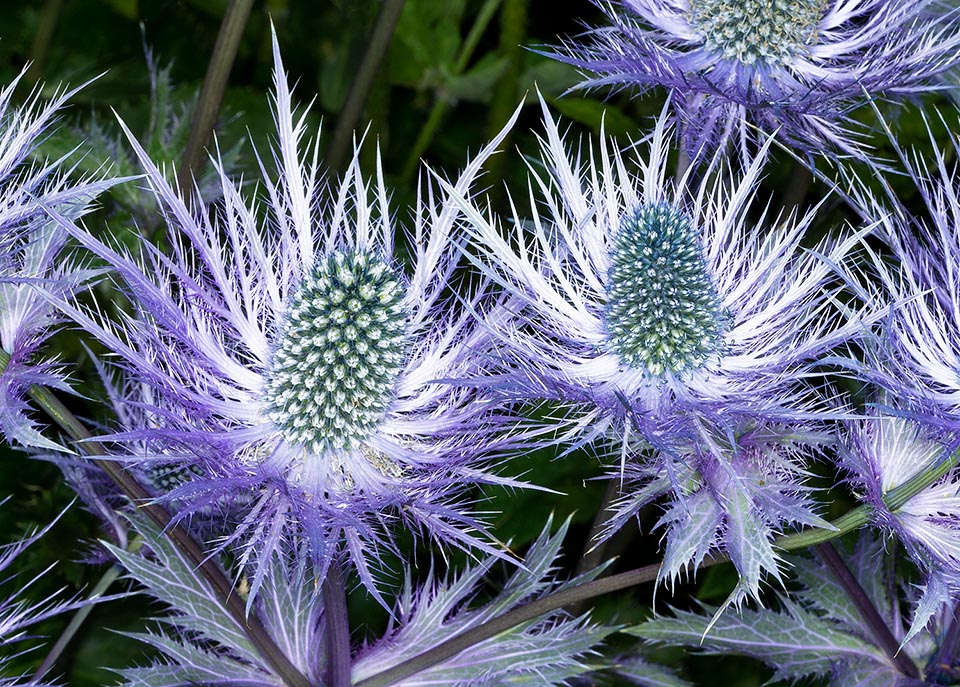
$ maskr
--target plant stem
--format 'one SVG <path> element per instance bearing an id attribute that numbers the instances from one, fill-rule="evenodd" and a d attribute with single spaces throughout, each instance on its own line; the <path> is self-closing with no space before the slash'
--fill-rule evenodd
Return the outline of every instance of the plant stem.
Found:
<path id="1" fill-rule="evenodd" d="M 327 655 L 327 687 L 351 687 L 351 653 L 349 627 L 345 590 L 341 568 L 339 561 L 333 559 L 322 584 L 326 633 Z"/>
<path id="2" fill-rule="evenodd" d="M 389 47 L 406 0 L 384 0 L 383 4 L 368 46 L 340 113 L 332 139 L 326 155 L 326 162 L 328 169 L 335 173 L 342 169 L 349 153 L 353 134 L 381 63 Z"/>
<path id="3" fill-rule="evenodd" d="M 411 149 L 400 175 L 401 185 L 406 185 L 415 172 L 424 153 L 433 139 L 451 103 L 450 98 L 439 88 L 435 103 L 428 117 Z M 475 21 L 461 48 L 461 51 L 452 69 L 451 76 L 456 77 L 461 75 L 466 68 L 481 37 L 498 8 L 502 0 L 487 0 L 478 13 Z"/>
<path id="4" fill-rule="evenodd" d="M 64 630 L 49 651 L 33 675 L 33 680 L 39 682 L 49 672 L 94 608 L 94 604 L 90 603 L 77 610 Z M 121 566 L 113 565 L 106 571 L 87 597 L 87 601 L 92 601 L 104 595 L 111 585 L 118 579 L 122 572 Z M 137 540 L 135 545 L 139 546 L 141 542 Z"/>
<path id="5" fill-rule="evenodd" d="M 859 582 L 854 576 L 835 548 L 831 543 L 822 543 L 815 546 L 817 553 L 833 574 L 836 579 L 860 612 L 876 643 L 885 653 L 902 675 L 915 679 L 920 678 L 920 672 L 913 660 L 904 652 L 899 652 L 899 643 L 893 635 L 873 603 Z"/>
<path id="6" fill-rule="evenodd" d="M 483 641 L 523 623 L 566 606 L 580 603 L 595 597 L 655 580 L 660 568 L 659 563 L 592 581 L 566 589 L 528 603 L 443 642 L 423 653 L 382 672 L 356 683 L 353 687 L 386 687 L 455 655 Z M 706 559 L 703 567 L 716 564 L 727 558 Z"/>
<path id="7" fill-rule="evenodd" d="M 203 168 L 205 158 L 203 154 L 215 126 L 228 80 L 254 0 L 230 0 L 222 21 L 191 123 L 190 133 L 178 173 L 178 183 L 181 197 L 188 198 L 193 185 L 193 180 Z"/>
<path id="8" fill-rule="evenodd" d="M 83 424 L 48 389 L 35 385 L 29 389 L 30 398 L 51 417 L 76 443 L 79 449 L 91 457 L 96 465 L 105 471 L 126 496 L 159 527 L 188 559 L 200 570 L 218 596 L 223 607 L 244 630 L 263 658 L 274 668 L 285 684 L 291 687 L 311 687 L 309 682 L 290 661 L 270 636 L 257 615 L 252 612 L 248 615 L 243 601 L 234 591 L 231 581 L 217 564 L 179 523 L 175 523 L 166 508 L 156 502 L 153 496 L 135 477 L 107 458 L 109 452 L 103 444 L 94 440 Z M 0 348 L 0 374 L 10 362 L 10 355 Z"/>
<path id="9" fill-rule="evenodd" d="M 576 585 L 516 608 L 500 616 L 451 638 L 420 654 L 387 670 L 356 683 L 353 687 L 386 687 L 428 668 L 506 630 L 550 612 L 603 595 L 655 580 L 660 570 L 660 563 Z M 776 537 L 774 546 L 785 551 L 792 551 L 827 542 L 870 523 L 872 508 L 864 503 L 830 523 L 835 529 L 822 528 Z M 887 507 L 893 514 L 925 488 L 934 483 L 958 465 L 959 449 L 938 463 L 927 468 L 886 494 L 884 498 Z M 724 553 L 706 557 L 697 569 L 702 570 L 730 560 Z"/>
<path id="10" fill-rule="evenodd" d="M 576 566 L 574 574 L 576 576 L 584 573 L 598 566 L 603 560 L 609 542 L 609 538 L 602 541 L 597 541 L 610 521 L 612 513 L 610 507 L 622 495 L 621 488 L 621 480 L 618 476 L 607 480 L 607 485 L 600 506 L 594 518 L 585 544 L 586 548 Z M 577 614 L 575 610 L 571 608 L 572 613 Z"/>
<path id="11" fill-rule="evenodd" d="M 500 34 L 497 52 L 498 57 L 506 62 L 506 67 L 497 82 L 490 105 L 487 127 L 487 141 L 497 136 L 516 108 L 518 99 L 522 95 L 520 85 L 523 69 L 524 45 L 527 34 L 528 12 L 527 0 L 504 0 L 500 15 Z M 507 166 L 511 159 L 505 155 L 496 155 L 488 159 L 484 165 L 486 170 L 485 183 L 489 189 L 488 193 L 489 201 L 493 207 L 501 205 L 505 197 L 505 189 L 501 182 L 505 179 Z M 512 134 L 508 134 L 501 143 L 501 150 L 508 150 Z"/>

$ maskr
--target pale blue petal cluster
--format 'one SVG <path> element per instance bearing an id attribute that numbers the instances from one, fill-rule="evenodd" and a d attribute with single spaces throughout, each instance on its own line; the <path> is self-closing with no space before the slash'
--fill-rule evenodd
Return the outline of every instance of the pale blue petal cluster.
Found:
<path id="1" fill-rule="evenodd" d="M 848 114 L 850 108 L 874 95 L 912 95 L 940 87 L 935 78 L 957 64 L 960 53 L 960 14 L 936 0 L 614 0 L 610 2 L 593 0 L 609 19 L 609 25 L 595 28 L 557 49 L 552 55 L 587 72 L 586 87 L 607 85 L 642 91 L 661 86 L 670 93 L 684 146 L 691 156 L 723 146 L 729 140 L 745 151 L 757 139 L 756 130 L 778 134 L 787 141 L 813 154 L 829 148 L 851 151 L 858 145 Z"/>

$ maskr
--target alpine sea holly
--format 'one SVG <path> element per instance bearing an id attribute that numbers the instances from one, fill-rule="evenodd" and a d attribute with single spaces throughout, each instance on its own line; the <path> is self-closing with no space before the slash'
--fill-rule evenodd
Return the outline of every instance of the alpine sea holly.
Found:
<path id="1" fill-rule="evenodd" d="M 830 441 L 817 423 L 836 412 L 806 383 L 816 377 L 810 365 L 832 348 L 860 334 L 866 311 L 859 305 L 842 312 L 834 304 L 847 279 L 840 270 L 860 236 L 822 240 L 814 250 L 800 246 L 814 215 L 774 219 L 763 209 L 752 215 L 762 157 L 736 173 L 718 161 L 713 172 L 697 182 L 688 173 L 675 183 L 666 177 L 670 135 L 666 116 L 660 117 L 645 149 L 632 168 L 611 141 L 601 137 L 599 151 L 570 155 L 553 119 L 544 106 L 546 133 L 542 154 L 547 174 L 532 166 L 531 220 L 513 217 L 514 230 L 507 238 L 496 220 L 462 198 L 472 242 L 467 254 L 481 272 L 502 289 L 503 306 L 492 323 L 502 367 L 501 386 L 519 397 L 549 399 L 576 408 L 560 424 L 559 435 L 568 440 L 605 446 L 619 461 L 618 476 L 631 481 L 616 507 L 608 535 L 655 497 L 672 492 L 676 501 L 661 524 L 668 528 L 668 564 L 661 571 L 669 578 L 719 545 L 731 555 L 752 595 L 764 570 L 777 575 L 777 558 L 770 541 L 787 524 L 823 525 L 802 481 L 809 452 Z"/>
<path id="2" fill-rule="evenodd" d="M 868 350 L 870 357 L 864 365 L 855 365 L 865 378 L 883 387 L 901 410 L 914 414 L 926 424 L 939 424 L 946 432 L 956 432 L 960 426 L 960 299 L 960 183 L 953 157 L 960 148 L 960 139 L 952 133 L 945 144 L 936 141 L 928 125 L 930 148 L 927 159 L 916 150 L 909 155 L 893 142 L 905 165 L 907 174 L 918 193 L 918 201 L 911 209 L 891 192 L 881 202 L 860 180 L 854 179 L 850 186 L 853 205 L 863 217 L 873 218 L 886 245 L 874 249 L 868 276 L 877 294 L 889 304 L 888 313 Z M 946 116 L 941 121 L 949 126 Z"/>
<path id="3" fill-rule="evenodd" d="M 177 504 L 180 517 L 228 504 L 242 509 L 225 541 L 238 545 L 242 561 L 252 566 L 252 595 L 256 594 L 275 554 L 305 537 L 320 576 L 341 549 L 351 558 L 365 584 L 372 589 L 379 546 L 391 546 L 391 528 L 398 522 L 445 544 L 486 546 L 474 518 L 456 500 L 473 485 L 498 480 L 481 469 L 480 456 L 509 440 L 478 390 L 449 382 L 476 373 L 479 358 L 473 352 L 487 334 L 470 317 L 483 289 L 459 296 L 467 305 L 458 307 L 449 287 L 460 257 L 451 234 L 459 212 L 428 184 L 419 199 L 410 236 L 412 271 L 408 273 L 392 250 L 396 231 L 381 173 L 367 183 L 355 158 L 338 187 L 327 194 L 315 148 L 302 154 L 307 115 L 295 113 L 275 43 L 276 179 L 261 165 L 264 193 L 251 203 L 220 167 L 222 202 L 208 212 L 182 198 L 131 135 L 130 139 L 168 228 L 169 256 L 145 240 L 136 256 L 83 230 L 74 231 L 77 240 L 109 264 L 132 307 L 114 323 L 104 311 L 63 303 L 61 307 L 116 355 L 124 401 L 138 406 L 111 438 L 129 445 L 120 460 L 178 475 L 181 484 L 162 496 Z M 467 193 L 484 160 L 503 138 L 497 138 L 456 182 L 457 193 Z"/>
<path id="4" fill-rule="evenodd" d="M 643 91 L 660 86 L 670 92 L 685 150 L 692 156 L 721 146 L 731 139 L 745 150 L 757 127 L 811 153 L 830 147 L 851 151 L 857 146 L 849 124 L 849 110 L 867 95 L 910 95 L 938 88 L 935 77 L 956 65 L 960 48 L 960 16 L 935 0 L 754 0 L 737 2 L 729 0 L 593 0 L 607 15 L 611 25 L 594 28 L 577 40 L 568 42 L 551 55 L 590 74 L 583 85 L 589 87 L 606 85 Z"/>

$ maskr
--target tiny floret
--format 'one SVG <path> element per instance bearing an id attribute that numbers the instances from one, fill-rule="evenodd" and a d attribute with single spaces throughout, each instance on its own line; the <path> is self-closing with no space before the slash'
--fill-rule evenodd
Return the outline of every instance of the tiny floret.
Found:
<path id="1" fill-rule="evenodd" d="M 611 349 L 627 364 L 657 374 L 668 372 L 676 373 L 697 367 L 720 350 L 725 329 L 723 308 L 704 261 L 700 237 L 685 214 L 669 203 L 640 206 L 614 236 L 610 253 L 605 320 Z"/>
<path id="2" fill-rule="evenodd" d="M 793 58 L 808 55 L 810 46 L 816 43 L 819 22 L 826 9 L 826 3 L 822 0 L 742 0 L 738 2 L 727 0 L 695 0 L 690 3 L 690 24 L 702 35 L 705 47 L 720 52 L 725 59 L 734 59 L 746 65 L 758 63 L 783 64 Z"/>
<path id="3" fill-rule="evenodd" d="M 406 332 L 405 293 L 400 277 L 380 256 L 365 251 L 337 251 L 320 259 L 305 278 L 294 296 L 278 338 L 270 369 L 266 376 L 265 395 L 269 418 L 279 427 L 288 442 L 305 445 L 318 454 L 333 449 L 353 449 L 377 427 L 394 395 L 393 388 L 404 364 Z"/>

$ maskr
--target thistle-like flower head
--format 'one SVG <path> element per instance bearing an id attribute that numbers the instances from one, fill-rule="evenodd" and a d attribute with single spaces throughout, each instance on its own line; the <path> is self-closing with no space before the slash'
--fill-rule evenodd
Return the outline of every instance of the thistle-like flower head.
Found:
<path id="1" fill-rule="evenodd" d="M 790 143 L 814 152 L 826 146 L 849 150 L 856 144 L 845 124 L 848 109 L 867 94 L 912 94 L 938 87 L 933 78 L 956 64 L 960 47 L 960 26 L 956 12 L 943 10 L 935 0 L 636 0 L 594 1 L 610 19 L 610 25 L 589 30 L 581 40 L 569 42 L 552 55 L 590 74 L 583 86 L 611 85 L 643 91 L 660 85 L 671 93 L 685 147 L 690 156 L 716 148 L 733 134 L 741 144 L 754 137 L 753 126 L 770 133 L 777 130 Z"/>
<path id="2" fill-rule="evenodd" d="M 370 563 L 396 521 L 443 542 L 471 547 L 481 541 L 474 518 L 453 502 L 472 485 L 497 479 L 478 468 L 481 452 L 495 450 L 502 436 L 497 419 L 476 389 L 449 382 L 476 373 L 475 347 L 485 335 L 469 314 L 483 293 L 462 294 L 459 308 L 449 286 L 460 258 L 450 234 L 459 212 L 428 184 L 419 200 L 410 237 L 410 269 L 394 253 L 395 227 L 381 173 L 367 183 L 355 159 L 331 195 L 320 178 L 316 152 L 301 154 L 306 117 L 295 115 L 279 55 L 275 47 L 276 180 L 264 168 L 261 204 L 250 204 L 221 167 L 222 201 L 213 211 L 189 206 L 130 137 L 169 229 L 170 255 L 144 241 L 139 257 L 113 247 L 82 230 L 77 239 L 113 267 L 134 311 L 113 323 L 105 315 L 64 304 L 65 310 L 120 358 L 119 384 L 125 403 L 137 405 L 115 438 L 130 443 L 129 460 L 181 484 L 167 494 L 185 515 L 225 504 L 243 508 L 230 540 L 243 543 L 242 560 L 257 563 L 251 586 L 255 595 L 271 553 L 303 537 L 320 565 L 344 547 L 369 587 L 375 586 Z M 465 194 L 479 171 L 479 162 L 470 165 L 454 186 Z"/>
<path id="3" fill-rule="evenodd" d="M 960 185 L 955 164 L 949 160 L 960 148 L 960 139 L 952 134 L 946 147 L 935 141 L 931 132 L 930 160 L 900 152 L 906 171 L 918 190 L 919 206 L 909 210 L 892 193 L 882 202 L 859 182 L 851 185 L 856 206 L 860 213 L 876 222 L 887 245 L 873 254 L 869 278 L 879 297 L 888 303 L 888 314 L 867 352 L 871 355 L 867 364 L 858 367 L 864 377 L 886 389 L 897 402 L 898 411 L 912 414 L 926 424 L 937 423 L 947 432 L 960 431 L 960 230 Z"/>
<path id="4" fill-rule="evenodd" d="M 528 222 L 515 215 L 513 235 L 505 239 L 497 221 L 461 199 L 468 215 L 476 266 L 503 289 L 504 306 L 495 313 L 507 319 L 497 342 L 504 364 L 513 366 L 513 383 L 546 398 L 590 404 L 588 423 L 596 436 L 638 432 L 654 446 L 690 445 L 705 425 L 719 429 L 717 436 L 763 421 L 787 422 L 820 417 L 819 401 L 797 389 L 807 364 L 862 330 L 858 311 L 835 312 L 830 299 L 844 288 L 842 266 L 859 236 L 851 234 L 842 240 L 826 239 L 812 251 L 799 244 L 814 214 L 771 221 L 764 210 L 751 217 L 761 164 L 757 160 L 739 173 L 718 168 L 721 182 L 666 179 L 669 130 L 664 116 L 658 121 L 645 155 L 636 160 L 636 172 L 606 137 L 588 159 L 570 155 L 549 112 L 544 108 L 547 136 L 542 149 L 548 175 L 533 169 L 533 217 Z"/>
<path id="5" fill-rule="evenodd" d="M 801 484 L 804 446 L 825 441 L 814 422 L 827 416 L 828 406 L 805 384 L 811 362 L 861 331 L 859 311 L 835 312 L 831 302 L 846 280 L 838 268 L 858 238 L 826 239 L 812 251 L 799 246 L 813 215 L 770 222 L 764 210 L 750 216 L 761 166 L 758 160 L 738 173 L 720 167 L 697 183 L 688 175 L 676 183 L 665 177 L 670 129 L 662 116 L 633 169 L 611 142 L 603 138 L 598 152 L 571 156 L 547 108 L 544 149 L 545 174 L 532 166 L 533 216 L 528 222 L 515 215 L 509 237 L 493 217 L 465 204 L 473 240 L 470 255 L 479 269 L 502 288 L 504 301 L 489 328 L 500 332 L 497 344 L 507 382 L 520 397 L 544 398 L 577 406 L 562 437 L 580 442 L 599 440 L 621 457 L 620 475 L 639 477 L 646 486 L 628 489 L 615 523 L 621 523 L 654 496 L 672 490 L 682 502 L 700 490 L 715 509 L 703 515 L 714 525 L 698 529 L 699 545 L 685 547 L 684 563 L 733 533 L 733 525 L 766 541 L 778 523 L 816 521 Z M 766 544 L 765 565 L 746 568 L 770 568 L 774 557 Z"/>
<path id="6" fill-rule="evenodd" d="M 72 298 L 94 275 L 64 255 L 67 233 L 46 216 L 46 208 L 55 208 L 69 221 L 89 210 L 93 199 L 117 180 L 71 181 L 61 159 L 43 164 L 30 163 L 30 157 L 60 110 L 75 91 L 60 91 L 50 102 L 42 102 L 37 90 L 21 105 L 15 106 L 11 100 L 22 75 L 0 92 L 0 346 L 3 362 L 0 366 L 0 433 L 10 441 L 32 448 L 57 449 L 57 445 L 41 435 L 28 413 L 27 390 L 33 383 L 68 390 L 64 371 L 54 364 L 38 358 L 38 350 L 63 316 L 50 303 L 38 297 L 35 288 L 39 285 L 63 299 Z"/>

